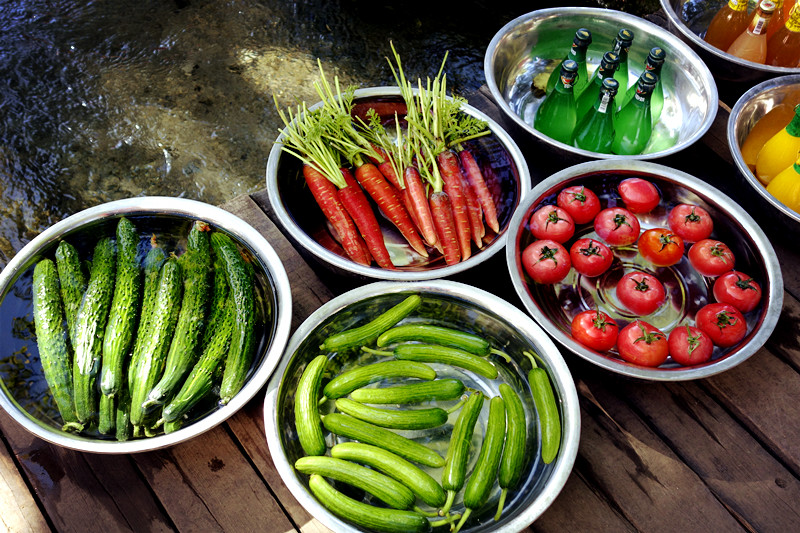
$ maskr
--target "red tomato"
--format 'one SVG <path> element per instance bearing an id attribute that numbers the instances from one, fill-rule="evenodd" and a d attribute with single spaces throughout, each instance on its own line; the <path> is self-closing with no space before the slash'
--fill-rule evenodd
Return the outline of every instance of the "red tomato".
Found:
<path id="1" fill-rule="evenodd" d="M 531 217 L 530 222 L 530 230 L 537 239 L 549 239 L 563 244 L 573 236 L 575 226 L 572 218 L 566 210 L 556 206 L 546 205 L 536 210 Z"/>
<path id="2" fill-rule="evenodd" d="M 654 312 L 662 303 L 665 299 L 665 290 L 662 283 L 654 276 L 648 273 L 635 271 L 623 275 L 616 287 L 616 295 L 619 301 L 631 312 L 640 316 L 648 315 Z"/>
<path id="3" fill-rule="evenodd" d="M 639 221 L 633 213 L 626 209 L 618 207 L 603 209 L 596 217 L 594 221 L 594 228 L 599 237 L 612 246 L 623 246 L 633 244 L 639 236 L 640 226 Z"/>
<path id="4" fill-rule="evenodd" d="M 585 276 L 591 277 L 595 277 L 606 271 L 612 264 L 614 257 L 610 249 L 604 244 L 597 240 L 589 238 L 582 238 L 575 241 L 570 250 L 570 257 L 572 265 L 576 271 Z"/>
<path id="5" fill-rule="evenodd" d="M 719 241 L 711 239 L 703 239 L 693 244 L 689 250 L 688 257 L 692 265 L 696 271 L 705 276 L 712 277 L 718 276 L 733 269 L 735 264 L 735 258 L 731 250 L 723 243 Z"/>
<path id="6" fill-rule="evenodd" d="M 573 337 L 576 341 L 589 348 L 599 352 L 606 352 L 615 346 L 618 335 L 618 327 L 616 323 L 610 316 L 603 312 L 598 310 L 586 310 L 576 315 L 573 319 L 571 325 L 571 332 Z"/>
<path id="7" fill-rule="evenodd" d="M 674 361 L 682 365 L 686 366 L 703 363 L 710 359 L 713 351 L 714 345 L 709 335 L 705 334 L 700 329 L 687 325 L 677 327 L 670 332 L 668 338 L 669 353 Z"/>
<path id="8" fill-rule="evenodd" d="M 620 331 L 617 341 L 617 347 L 621 358 L 628 362 L 649 367 L 656 367 L 660 365 L 667 359 L 669 352 L 667 337 L 663 332 L 646 322 L 639 320 L 635 320 L 626 326 Z"/>
<path id="9" fill-rule="evenodd" d="M 715 280 L 713 287 L 713 293 L 717 302 L 730 304 L 743 313 L 751 311 L 757 306 L 761 299 L 762 292 L 759 284 L 753 280 L 750 276 L 737 271 L 730 271 L 723 274 Z"/>
<path id="10" fill-rule="evenodd" d="M 557 205 L 565 210 L 572 216 L 573 220 L 576 224 L 584 224 L 592 221 L 601 208 L 599 199 L 595 193 L 581 185 L 567 187 L 560 192 L 557 197 Z"/>
<path id="11" fill-rule="evenodd" d="M 679 204 L 670 210 L 668 217 L 668 224 L 671 230 L 677 234 L 687 242 L 696 242 L 709 237 L 713 230 L 713 221 L 709 213 L 701 207 L 688 204 Z"/>
<path id="12" fill-rule="evenodd" d="M 696 327 L 708 335 L 715 345 L 725 348 L 737 344 L 745 337 L 747 330 L 746 321 L 742 313 L 730 304 L 722 303 L 712 303 L 706 305 L 699 310 L 695 317 Z"/>
<path id="13" fill-rule="evenodd" d="M 522 260 L 523 266 L 530 277 L 538 283 L 549 284 L 557 283 L 566 277 L 571 267 L 568 251 L 560 244 L 551 240 L 538 240 L 526 247 L 522 254 Z"/>
<path id="14" fill-rule="evenodd" d="M 645 231 L 640 237 L 638 241 L 638 250 L 641 256 L 656 266 L 663 267 L 670 266 L 679 263 L 682 259 L 685 247 L 682 238 L 671 231 L 663 228 L 653 228 Z"/>
<path id="15" fill-rule="evenodd" d="M 661 198 L 658 189 L 650 182 L 640 178 L 629 178 L 622 181 L 618 186 L 618 191 L 627 209 L 634 213 L 646 213 L 652 210 L 659 204 Z"/>

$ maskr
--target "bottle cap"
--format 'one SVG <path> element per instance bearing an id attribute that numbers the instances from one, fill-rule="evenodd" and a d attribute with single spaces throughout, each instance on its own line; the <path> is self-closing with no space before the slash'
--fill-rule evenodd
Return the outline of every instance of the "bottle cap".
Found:
<path id="1" fill-rule="evenodd" d="M 580 46 L 587 46 L 592 43 L 592 36 L 590 30 L 585 28 L 581 28 L 576 31 L 573 43 Z"/>
<path id="2" fill-rule="evenodd" d="M 650 71 L 646 71 L 642 73 L 639 79 L 639 85 L 650 85 L 654 86 L 658 81 L 658 77 Z"/>
<path id="3" fill-rule="evenodd" d="M 619 82 L 612 77 L 610 78 L 605 78 L 602 84 L 601 91 L 607 92 L 614 97 L 617 93 L 619 88 Z"/>
<path id="4" fill-rule="evenodd" d="M 666 58 L 666 53 L 663 48 L 658 47 L 654 47 L 649 51 L 648 59 L 656 63 L 663 63 Z"/>
<path id="5" fill-rule="evenodd" d="M 774 12 L 776 8 L 776 3 L 771 0 L 762 0 L 759 5 L 760 8 L 764 14 L 768 14 Z"/>
<path id="6" fill-rule="evenodd" d="M 606 52 L 603 56 L 601 62 L 601 68 L 605 69 L 610 68 L 616 69 L 620 61 L 619 55 L 613 52 Z"/>
<path id="7" fill-rule="evenodd" d="M 578 69 L 578 65 L 576 61 L 570 59 L 566 59 L 568 60 L 563 61 L 561 68 L 562 75 L 565 73 L 575 73 Z"/>
<path id="8" fill-rule="evenodd" d="M 634 34 L 632 30 L 625 28 L 619 30 L 616 40 L 620 43 L 620 45 L 625 48 L 630 47 L 634 38 Z M 770 0 L 763 0 L 768 1 Z"/>

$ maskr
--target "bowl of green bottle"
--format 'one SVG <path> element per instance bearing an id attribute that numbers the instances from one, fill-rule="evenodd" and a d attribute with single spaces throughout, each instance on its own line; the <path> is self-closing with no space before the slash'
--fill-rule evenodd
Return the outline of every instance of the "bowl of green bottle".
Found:
<path id="1" fill-rule="evenodd" d="M 593 159 L 655 159 L 679 152 L 702 137 L 713 123 L 718 107 L 718 92 L 713 76 L 699 56 L 685 43 L 663 28 L 634 15 L 607 9 L 569 7 L 537 10 L 510 21 L 492 39 L 485 56 L 484 69 L 489 89 L 501 109 L 518 126 L 538 142 L 573 163 Z M 603 90 L 604 79 L 615 79 L 618 86 Z"/>

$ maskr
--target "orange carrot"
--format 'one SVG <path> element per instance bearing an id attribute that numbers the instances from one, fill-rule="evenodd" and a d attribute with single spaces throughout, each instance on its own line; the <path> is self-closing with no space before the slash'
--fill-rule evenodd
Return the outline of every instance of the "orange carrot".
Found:
<path id="1" fill-rule="evenodd" d="M 456 229 L 457 237 L 460 248 L 462 261 L 468 259 L 471 255 L 471 232 L 467 205 L 463 190 L 463 176 L 459 165 L 457 156 L 450 150 L 446 150 L 439 153 L 436 158 L 444 184 L 444 190 L 450 198 L 452 206 Z"/>
<path id="2" fill-rule="evenodd" d="M 485 230 L 482 210 L 479 202 L 477 196 L 465 177 L 464 177 L 462 189 L 465 197 L 468 212 L 471 234 L 474 244 L 480 249 L 483 245 L 483 238 L 485 234 Z"/>
<path id="3" fill-rule="evenodd" d="M 385 245 L 382 232 L 372 209 L 366 196 L 350 171 L 342 167 L 341 173 L 345 180 L 346 186 L 339 189 L 339 196 L 343 204 L 353 219 L 367 245 L 372 256 L 381 268 L 395 269 Z"/>
<path id="4" fill-rule="evenodd" d="M 459 263 L 461 259 L 461 250 L 458 239 L 451 201 L 448 195 L 443 191 L 438 191 L 431 194 L 429 200 L 433 221 L 435 226 L 439 242 L 441 243 L 446 264 L 451 265 Z"/>
<path id="5" fill-rule="evenodd" d="M 435 226 L 434 225 L 430 207 L 421 177 L 416 167 L 408 166 L 404 172 L 404 179 L 410 200 L 413 206 L 412 209 L 418 220 L 418 226 L 423 237 L 429 245 L 434 246 L 438 243 Z"/>
<path id="6" fill-rule="evenodd" d="M 495 203 L 480 169 L 471 152 L 465 149 L 459 152 L 459 156 L 462 164 L 467 181 L 475 193 L 482 209 L 486 223 L 495 233 L 499 233 L 499 225 Z"/>

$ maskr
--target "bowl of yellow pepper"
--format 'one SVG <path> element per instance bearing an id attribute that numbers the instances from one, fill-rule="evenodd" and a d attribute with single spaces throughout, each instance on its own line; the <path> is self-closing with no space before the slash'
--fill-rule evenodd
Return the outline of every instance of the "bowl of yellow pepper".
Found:
<path id="1" fill-rule="evenodd" d="M 727 135 L 729 146 L 734 160 L 743 177 L 772 209 L 780 213 L 780 218 L 794 229 L 800 225 L 800 129 L 800 75 L 790 75 L 769 80 L 757 85 L 742 95 L 732 109 L 728 120 Z"/>

